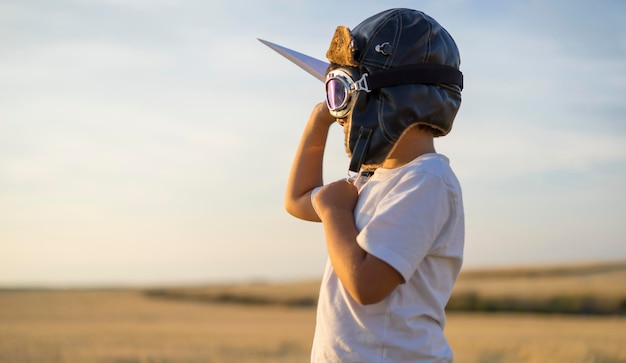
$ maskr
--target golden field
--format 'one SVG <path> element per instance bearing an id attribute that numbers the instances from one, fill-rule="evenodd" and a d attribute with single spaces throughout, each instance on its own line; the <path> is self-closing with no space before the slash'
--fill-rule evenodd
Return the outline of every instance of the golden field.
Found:
<path id="1" fill-rule="evenodd" d="M 283 284 L 249 284 L 141 289 L 0 290 L 0 363 L 52 362 L 65 363 L 153 363 L 197 362 L 218 363 L 307 362 L 314 327 L 315 309 L 309 303 L 317 292 L 318 283 L 314 281 Z M 446 332 L 458 363 L 574 362 L 603 363 L 626 362 L 626 315 L 567 315 L 449 312 Z M 626 296 L 626 263 L 532 268 L 517 268 L 464 271 L 454 293 L 474 292 L 486 296 L 514 296 L 522 298 L 543 298 L 556 295 L 605 297 L 623 301 Z"/>

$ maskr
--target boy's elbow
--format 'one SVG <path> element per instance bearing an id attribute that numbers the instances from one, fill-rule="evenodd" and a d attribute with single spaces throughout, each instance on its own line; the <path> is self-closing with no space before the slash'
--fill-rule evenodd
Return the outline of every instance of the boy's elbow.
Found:
<path id="1" fill-rule="evenodd" d="M 284 204 L 284 208 L 286 212 L 295 217 L 300 218 L 301 212 L 301 208 L 298 202 L 298 198 L 293 197 L 289 195 L 285 197 Z"/>
<path id="2" fill-rule="evenodd" d="M 309 221 L 319 221 L 319 218 L 311 206 L 309 209 L 306 204 L 302 203 L 301 204 L 301 200 L 287 197 L 284 203 L 284 207 L 285 211 L 294 217 L 304 220 Z"/>
<path id="3" fill-rule="evenodd" d="M 358 303 L 362 305 L 372 305 L 380 302 L 384 300 L 390 293 L 376 288 L 371 284 L 365 284 L 365 286 L 358 287 L 353 290 L 350 294 L 354 300 Z"/>
<path id="4" fill-rule="evenodd" d="M 297 208 L 295 208 L 292 202 L 288 200 L 285 200 L 284 207 L 285 211 L 289 214 L 295 217 L 299 217 L 298 216 Z"/>
<path id="5" fill-rule="evenodd" d="M 373 298 L 375 297 L 363 296 L 356 296 L 358 297 L 354 297 L 355 301 L 361 305 L 365 306 L 368 305 L 372 305 L 377 303 L 383 300 L 384 299 Z"/>
<path id="6" fill-rule="evenodd" d="M 363 305 L 370 305 L 378 303 L 385 299 L 395 290 L 397 286 L 403 282 L 402 276 L 393 268 L 387 264 L 376 258 L 367 258 L 367 268 L 363 269 L 352 282 L 349 291 L 354 300 Z M 369 253 L 366 257 L 372 257 Z"/>

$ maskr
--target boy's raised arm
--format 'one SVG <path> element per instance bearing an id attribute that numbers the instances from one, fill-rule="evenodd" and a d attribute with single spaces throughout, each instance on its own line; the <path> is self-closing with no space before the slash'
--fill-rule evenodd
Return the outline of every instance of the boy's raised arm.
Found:
<path id="1" fill-rule="evenodd" d="M 294 157 L 288 180 L 285 197 L 285 208 L 287 212 L 296 217 L 304 220 L 315 221 L 320 221 L 319 217 L 312 206 L 311 197 L 311 193 L 314 188 L 323 185 L 322 171 L 323 163 L 323 157 L 329 128 L 335 121 L 328 111 L 326 104 L 323 101 L 315 106 L 309 118 Z"/>

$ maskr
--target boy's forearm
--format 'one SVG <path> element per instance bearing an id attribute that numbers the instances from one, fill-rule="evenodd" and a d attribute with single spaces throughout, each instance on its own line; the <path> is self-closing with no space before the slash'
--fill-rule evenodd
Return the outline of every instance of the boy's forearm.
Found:
<path id="1" fill-rule="evenodd" d="M 356 239 L 358 233 L 352 221 L 352 214 L 341 217 L 335 215 L 331 220 L 325 219 L 324 224 L 328 254 L 332 265 L 339 279 L 354 300 L 361 304 L 366 305 L 380 302 L 392 292 L 398 284 L 402 283 L 402 279 L 398 272 L 385 262 L 368 253 L 359 246 Z"/>
<path id="2" fill-rule="evenodd" d="M 327 249 L 331 263 L 339 279 L 354 300 L 362 304 L 371 304 L 379 302 L 389 295 L 402 280 L 401 275 L 392 267 L 385 262 L 370 254 L 358 244 L 357 237 L 359 233 L 354 220 L 353 210 L 358 197 L 358 191 L 353 185 L 344 181 L 338 181 L 323 187 L 316 196 L 314 202 L 318 211 L 324 227 Z"/>
<path id="3" fill-rule="evenodd" d="M 357 244 L 356 239 L 358 232 L 354 225 L 352 213 L 346 213 L 336 212 L 325 216 L 323 224 L 327 249 L 330 261 L 335 271 L 343 285 L 355 299 L 358 299 L 360 288 L 360 268 L 366 256 L 366 252 Z"/>

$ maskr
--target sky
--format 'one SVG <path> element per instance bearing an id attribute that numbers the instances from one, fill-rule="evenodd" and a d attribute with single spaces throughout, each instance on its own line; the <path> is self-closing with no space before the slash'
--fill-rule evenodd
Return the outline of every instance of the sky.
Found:
<path id="1" fill-rule="evenodd" d="M 216 0 L 23 0 L 0 2 L 0 286 L 52 286 L 188 284 L 228 281 L 286 281 L 320 277 L 327 257 L 320 224 L 296 220 L 283 210 L 283 194 L 292 157 L 311 108 L 324 99 L 323 84 L 257 41 L 260 37 L 323 60 L 336 25 L 354 26 L 375 13 L 393 7 L 413 7 L 434 16 L 453 36 L 460 50 L 465 83 L 462 105 L 451 134 L 436 141 L 437 151 L 448 156 L 463 188 L 466 219 L 465 268 L 626 260 L 626 122 L 626 21 L 626 3 L 618 0 L 480 1 L 267 0 L 247 3 Z M 346 177 L 348 163 L 339 126 L 332 128 L 325 160 L 325 181 Z"/>

